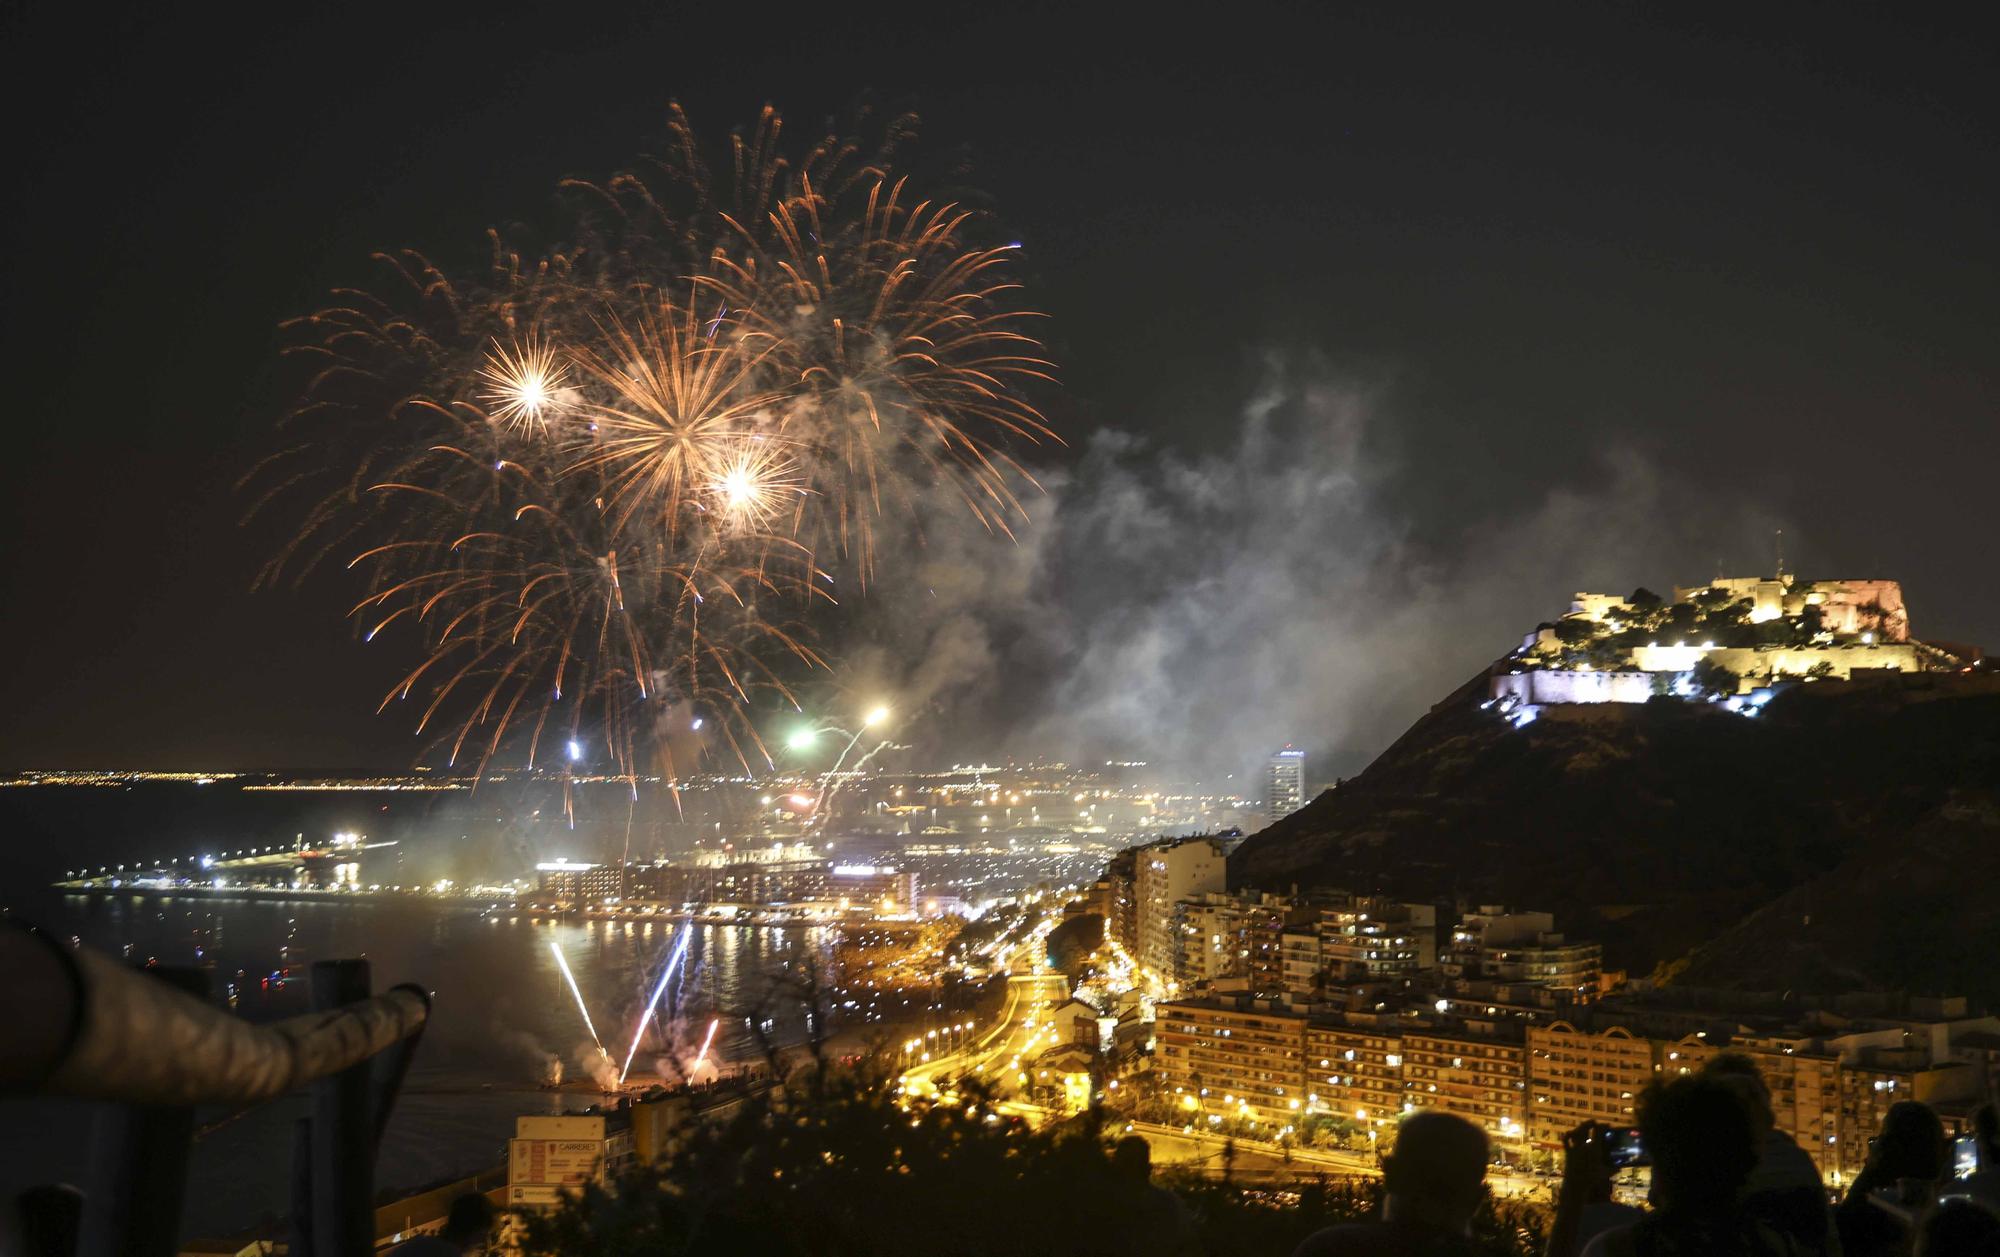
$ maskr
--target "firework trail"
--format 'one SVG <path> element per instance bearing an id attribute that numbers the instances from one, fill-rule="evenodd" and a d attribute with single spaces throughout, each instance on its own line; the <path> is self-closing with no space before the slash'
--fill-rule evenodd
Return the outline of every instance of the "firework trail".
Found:
<path id="1" fill-rule="evenodd" d="M 806 828 L 810 831 L 812 821 L 818 817 L 823 805 L 829 809 L 845 781 L 844 777 L 838 775 L 839 767 L 838 762 L 827 783 L 816 800 Z M 856 775 L 876 756 L 886 749 L 908 749 L 907 746 L 899 747 L 892 740 L 884 740 L 855 760 L 848 770 L 848 775 Z"/>
<path id="2" fill-rule="evenodd" d="M 579 988 L 559 944 L 551 941 L 550 949 L 569 988 L 574 996 L 577 1006 L 588 1031 L 599 1053 L 607 1055 L 604 1050 L 602 1042 L 595 1028 Z"/>
<path id="3" fill-rule="evenodd" d="M 716 1034 L 719 1023 L 719 1018 L 712 1018 L 708 1027 L 701 1047 L 693 1063 L 693 1068 L 698 1069 L 705 1061 Z"/>
<path id="4" fill-rule="evenodd" d="M 1008 450 L 1054 437 L 1026 395 L 1049 376 L 1010 270 L 1015 246 L 995 237 L 990 219 L 958 202 L 922 196 L 902 156 L 914 136 L 914 118 L 865 119 L 855 135 L 826 134 L 797 151 L 784 142 L 782 118 L 768 109 L 713 162 L 677 106 L 666 151 L 600 183 L 565 183 L 566 242 L 538 250 L 494 231 L 484 272 L 456 277 L 415 251 L 381 254 L 385 284 L 336 291 L 326 309 L 288 324 L 289 356 L 306 369 L 285 426 L 295 439 L 247 476 L 253 516 L 284 500 L 305 502 L 301 528 L 274 553 L 259 582 L 293 580 L 338 561 L 366 585 L 353 610 L 365 640 L 389 631 L 417 636 L 424 653 L 382 703 L 416 702 L 416 730 L 455 764 L 469 758 L 481 774 L 503 754 L 535 767 L 547 736 L 604 747 L 618 774 L 685 771 L 657 729 L 665 711 L 692 713 L 707 753 L 770 762 L 751 715 L 764 698 L 798 707 L 793 687 L 830 667 L 813 642 L 840 589 L 865 590 L 895 556 L 878 552 L 876 521 L 892 514 L 922 518 L 933 499 L 956 497 L 976 524 L 1008 536 L 1024 517 L 1019 493 L 1034 483 Z"/>
<path id="5" fill-rule="evenodd" d="M 841 780 L 841 772 L 847 757 L 869 729 L 888 718 L 888 708 L 878 706 L 867 713 L 859 727 L 852 732 L 832 766 L 822 778 L 820 791 L 816 792 L 813 806 L 806 819 L 806 826 L 809 831 L 819 819 L 822 807 L 829 795 L 837 791 Z M 864 760 L 876 754 L 887 745 L 886 741 L 864 756 Z"/>
<path id="6" fill-rule="evenodd" d="M 618 1076 L 619 1084 L 623 1084 L 643 1036 L 646 1025 L 675 970 L 685 954 L 695 926 L 691 921 L 684 924 L 677 940 L 673 945 L 656 985 L 637 1019 L 631 1043 Z"/>

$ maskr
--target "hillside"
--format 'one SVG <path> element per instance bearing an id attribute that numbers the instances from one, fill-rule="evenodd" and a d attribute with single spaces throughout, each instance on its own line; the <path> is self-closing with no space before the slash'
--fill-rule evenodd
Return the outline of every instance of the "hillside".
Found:
<path id="1" fill-rule="evenodd" d="M 1689 984 L 1778 991 L 1827 992 L 1852 989 L 1966 993 L 1988 1008 L 2000 1007 L 2000 975 L 1991 962 L 2000 949 L 2000 815 L 1991 793 L 1950 798 L 1937 812 L 1898 834 L 1894 841 L 1867 844 L 1829 872 L 1805 882 L 1706 943 L 1670 970 L 1673 980 Z"/>
<path id="2" fill-rule="evenodd" d="M 1480 706 L 1488 687 L 1484 672 L 1437 705 L 1356 778 L 1246 841 L 1230 860 L 1232 885 L 1328 885 L 1552 909 L 1565 930 L 1604 941 L 1607 965 L 1643 974 L 1708 944 L 1687 967 L 1686 980 L 1759 988 L 1799 983 L 1903 985 L 1946 970 L 1938 950 L 1958 945 L 1940 922 L 1973 922 L 1986 954 L 2000 954 L 2000 909 L 1993 909 L 1995 816 L 2000 816 L 2000 689 L 1991 678 L 1913 678 L 1882 684 L 1815 683 L 1782 692 L 1754 719 L 1675 699 L 1544 708 L 1542 718 L 1518 729 Z M 1934 870 L 1905 871 L 1912 860 L 1937 862 Z"/>

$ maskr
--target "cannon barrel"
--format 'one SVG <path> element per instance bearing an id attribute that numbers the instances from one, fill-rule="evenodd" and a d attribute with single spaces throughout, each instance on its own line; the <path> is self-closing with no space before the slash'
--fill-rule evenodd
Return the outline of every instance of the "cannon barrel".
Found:
<path id="1" fill-rule="evenodd" d="M 149 1106 L 252 1105 L 280 1096 L 367 1060 L 422 1030 L 430 1011 L 429 995 L 414 985 L 398 986 L 380 995 L 266 1025 L 255 1025 L 89 949 L 69 947 L 37 928 L 10 926 L 0 929 L 0 1022 L 9 1029 L 0 1039 L 0 1092 L 67 1096 Z"/>

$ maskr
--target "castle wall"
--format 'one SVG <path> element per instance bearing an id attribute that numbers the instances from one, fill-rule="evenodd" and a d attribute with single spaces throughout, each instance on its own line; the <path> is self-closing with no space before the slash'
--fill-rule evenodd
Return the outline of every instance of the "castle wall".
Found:
<path id="1" fill-rule="evenodd" d="M 1631 671 L 1609 672 L 1580 672 L 1537 670 L 1513 674 L 1494 675 L 1490 692 L 1495 697 L 1511 696 L 1524 704 L 1601 703 L 1609 702 L 1644 703 L 1656 693 L 1654 680 L 1648 673 Z"/>
<path id="2" fill-rule="evenodd" d="M 1748 600 L 1752 603 L 1751 622 L 1762 622 L 1778 618 L 1786 612 L 1787 582 L 1776 578 L 1743 577 L 1739 578 L 1722 578 L 1703 586 L 1674 588 L 1674 602 L 1687 602 L 1707 589 L 1721 590 L 1731 595 L 1732 601 Z"/>
<path id="3" fill-rule="evenodd" d="M 1815 582 L 1793 592 L 1800 597 L 1800 610 L 1817 596 L 1823 623 L 1827 629 L 1837 633 L 1856 634 L 1866 631 L 1877 632 L 1878 641 L 1903 642 L 1908 640 L 1909 619 L 1899 582 L 1891 580 L 1847 580 L 1841 581 Z M 1884 613 L 1879 623 L 1873 614 L 1864 614 L 1862 609 L 1871 604 L 1879 605 Z"/>
<path id="4" fill-rule="evenodd" d="M 1604 593 L 1576 592 L 1569 615 L 1600 622 L 1607 620 L 1609 611 L 1625 604 L 1625 598 L 1621 595 Z"/>
<path id="5" fill-rule="evenodd" d="M 1773 649 L 1678 647 L 1639 647 L 1632 652 L 1635 668 L 1616 671 L 1578 671 L 1543 669 L 1493 675 L 1489 684 L 1492 698 L 1512 697 L 1523 704 L 1643 703 L 1664 690 L 1666 684 L 1705 658 L 1741 676 L 1743 693 L 1783 676 L 1802 677 L 1822 661 L 1832 666 L 1831 678 L 1846 680 L 1855 670 L 1917 673 L 1923 670 L 1913 643 L 1880 643 L 1873 645 Z"/>
<path id="6" fill-rule="evenodd" d="M 1768 678 L 1778 675 L 1803 676 L 1822 661 L 1831 666 L 1833 676 L 1845 680 L 1853 669 L 1881 669 L 1914 672 L 1922 669 L 1915 644 L 1904 642 L 1815 647 L 1703 649 L 1700 645 L 1639 647 L 1631 651 L 1634 667 L 1647 672 L 1683 673 L 1703 657 L 1746 678 Z"/>

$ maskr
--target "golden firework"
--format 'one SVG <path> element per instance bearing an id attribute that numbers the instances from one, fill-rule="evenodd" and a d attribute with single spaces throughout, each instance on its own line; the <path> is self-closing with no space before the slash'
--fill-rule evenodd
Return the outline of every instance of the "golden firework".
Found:
<path id="1" fill-rule="evenodd" d="M 774 439 L 757 434 L 737 442 L 733 450 L 718 451 L 707 493 L 717 515 L 738 532 L 764 530 L 797 507 L 804 490 L 793 465 Z"/>
<path id="2" fill-rule="evenodd" d="M 700 493 L 716 483 L 742 442 L 783 396 L 765 377 L 770 344 L 743 337 L 720 312 L 704 321 L 690 293 L 684 301 L 664 293 L 645 298 L 635 317 L 608 313 L 600 322 L 596 342 L 579 346 L 574 357 L 599 398 L 589 408 L 596 439 L 567 467 L 567 474 L 594 473 L 601 477 L 606 507 L 619 530 L 634 524 L 675 534 L 683 529 Z"/>
<path id="3" fill-rule="evenodd" d="M 530 337 L 524 344 L 511 347 L 493 344 L 479 373 L 486 386 L 481 395 L 493 421 L 518 430 L 539 430 L 561 410 L 566 389 L 567 368 L 554 346 Z"/>
<path id="4" fill-rule="evenodd" d="M 367 637 L 415 628 L 425 652 L 386 700 L 419 705 L 418 727 L 482 768 L 511 750 L 537 765 L 551 736 L 606 747 L 623 773 L 673 752 L 660 732 L 667 711 L 746 765 L 761 752 L 750 710 L 766 693 L 791 703 L 794 680 L 827 666 L 813 643 L 814 613 L 848 575 L 873 580 L 884 544 L 940 526 L 934 504 L 955 496 L 983 526 L 1004 534 L 1018 525 L 1026 476 L 1011 448 L 1054 437 L 1026 393 L 1050 376 L 1009 273 L 1015 246 L 994 238 L 990 219 L 959 204 L 918 199 L 896 166 L 914 120 L 890 117 L 864 140 L 829 133 L 792 158 L 769 109 L 712 168 L 678 107 L 668 154 L 598 185 L 572 183 L 573 242 L 536 254 L 495 233 L 485 274 L 459 281 L 414 252 L 383 256 L 390 279 L 379 291 L 340 290 L 326 309 L 290 324 L 295 359 L 311 365 L 288 421 L 308 434 L 258 469 L 259 505 L 295 493 L 308 501 L 304 525 L 267 566 L 266 581 L 346 550 L 369 586 L 354 611 Z"/>

